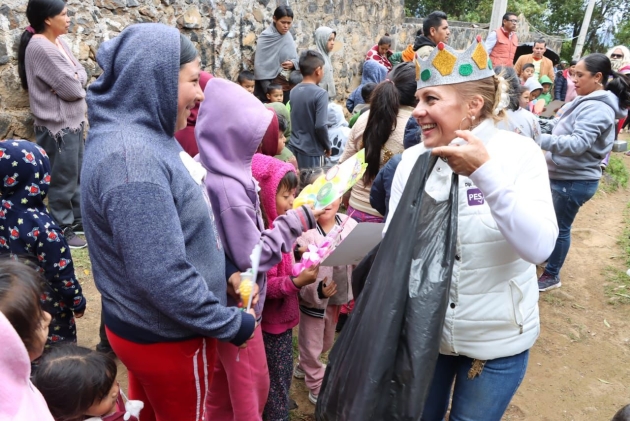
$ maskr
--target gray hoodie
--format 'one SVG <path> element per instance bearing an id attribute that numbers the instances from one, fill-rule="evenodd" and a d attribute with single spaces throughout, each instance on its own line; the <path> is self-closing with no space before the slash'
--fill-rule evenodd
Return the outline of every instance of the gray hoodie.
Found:
<path id="1" fill-rule="evenodd" d="M 179 31 L 164 25 L 144 23 L 127 27 L 121 34 L 100 46 L 96 59 L 104 72 L 90 87 L 87 97 L 90 127 L 81 176 L 83 221 L 90 248 L 90 256 L 96 285 L 102 295 L 105 324 L 114 334 L 136 343 L 172 342 L 202 336 L 213 337 L 239 345 L 249 338 L 254 329 L 254 317 L 235 308 L 227 308 L 225 253 L 203 194 L 203 187 L 194 180 L 181 158 L 183 150 L 174 138 L 177 112 L 180 42 Z"/>
<path id="2" fill-rule="evenodd" d="M 580 96 L 564 106 L 551 134 L 542 134 L 539 141 L 541 148 L 546 151 L 546 158 L 550 179 L 561 180 L 599 180 L 602 174 L 600 164 L 608 152 L 612 149 L 615 133 L 615 120 L 627 116 L 627 111 L 620 108 L 617 96 L 608 91 L 600 90 L 585 96 Z"/>

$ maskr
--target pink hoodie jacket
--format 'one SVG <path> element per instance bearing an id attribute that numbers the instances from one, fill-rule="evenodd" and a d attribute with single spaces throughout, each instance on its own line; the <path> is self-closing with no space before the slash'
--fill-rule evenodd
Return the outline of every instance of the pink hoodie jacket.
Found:
<path id="1" fill-rule="evenodd" d="M 30 381 L 31 363 L 26 349 L 21 339 L 7 318 L 0 311 L 0 336 L 2 345 L 0 347 L 0 421 L 54 421 L 52 416 L 42 395 Z"/>
<path id="2" fill-rule="evenodd" d="M 261 326 L 264 332 L 275 334 L 281 334 L 299 324 L 299 313 L 298 294 L 300 290 L 294 283 L 290 277 L 294 260 L 292 250 L 282 254 L 282 261 L 267 272 L 267 293 Z M 260 195 L 262 204 L 265 210 L 268 221 L 268 227 L 273 228 L 277 217 L 276 200 L 275 200 L 279 184 L 283 177 L 290 171 L 295 172 L 294 167 L 275 158 L 260 154 L 255 154 L 252 161 L 252 172 L 254 177 L 258 182 L 261 189 Z"/>

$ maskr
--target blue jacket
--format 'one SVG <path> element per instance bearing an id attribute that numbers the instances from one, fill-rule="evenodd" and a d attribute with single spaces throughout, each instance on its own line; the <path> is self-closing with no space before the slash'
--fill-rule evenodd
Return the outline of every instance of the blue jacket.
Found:
<path id="1" fill-rule="evenodd" d="M 386 78 L 387 72 L 386 68 L 373 60 L 364 61 L 361 83 L 349 96 L 346 103 L 346 107 L 351 114 L 357 105 L 365 103 L 361 94 L 361 90 L 364 85 L 368 83 L 375 83 L 377 84 L 381 82 Z"/>
<path id="2" fill-rule="evenodd" d="M 254 317 L 235 308 L 226 307 L 227 302 L 224 252 L 203 187 L 192 176 L 181 157 L 184 152 L 174 137 L 177 115 L 180 39 L 179 31 L 166 25 L 147 23 L 129 26 L 115 38 L 101 44 L 96 58 L 104 73 L 90 86 L 87 97 L 90 126 L 81 176 L 83 222 L 90 249 L 90 256 L 96 285 L 102 295 L 105 324 L 115 334 L 135 343 L 169 342 L 204 336 L 239 344 L 251 337 L 255 324 Z"/>
<path id="3" fill-rule="evenodd" d="M 566 96 L 567 88 L 567 80 L 564 76 L 563 71 L 558 71 L 555 78 L 554 85 L 554 99 L 557 100 L 564 101 Z"/>

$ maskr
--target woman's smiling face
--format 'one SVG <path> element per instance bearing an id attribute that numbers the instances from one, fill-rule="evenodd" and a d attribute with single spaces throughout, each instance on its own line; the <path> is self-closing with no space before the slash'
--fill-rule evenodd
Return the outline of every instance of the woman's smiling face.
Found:
<path id="1" fill-rule="evenodd" d="M 418 103 L 412 114 L 420 126 L 422 133 L 422 140 L 427 148 L 448 145 L 452 140 L 456 138 L 455 131 L 461 129 L 465 130 L 469 128 L 464 124 L 461 128 L 462 120 L 466 120 L 468 108 L 453 85 L 445 85 L 422 88 L 416 92 L 416 96 Z"/>

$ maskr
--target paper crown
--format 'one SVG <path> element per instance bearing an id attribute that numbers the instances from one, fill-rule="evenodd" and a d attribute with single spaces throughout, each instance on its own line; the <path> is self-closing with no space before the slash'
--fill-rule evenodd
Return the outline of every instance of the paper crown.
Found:
<path id="1" fill-rule="evenodd" d="M 475 40 L 468 49 L 460 53 L 442 42 L 438 43 L 436 48 L 432 52 L 426 60 L 415 59 L 417 87 L 419 89 L 431 86 L 447 85 L 483 79 L 494 75 L 490 59 L 482 41 L 481 36 L 478 35 Z"/>

